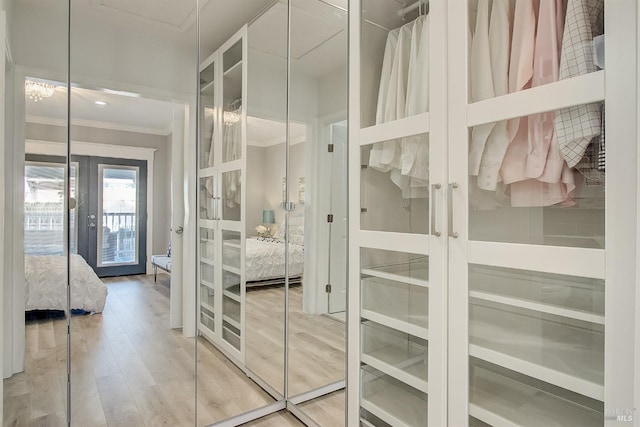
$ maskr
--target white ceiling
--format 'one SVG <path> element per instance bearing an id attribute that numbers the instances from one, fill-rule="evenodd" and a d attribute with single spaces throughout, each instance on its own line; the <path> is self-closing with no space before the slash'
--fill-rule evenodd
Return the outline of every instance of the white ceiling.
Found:
<path id="1" fill-rule="evenodd" d="M 171 134 L 173 118 L 173 103 L 80 88 L 72 88 L 71 95 L 71 122 L 76 125 L 97 127 L 163 135 Z M 25 108 L 26 118 L 28 122 L 65 125 L 67 114 L 67 86 L 59 83 L 53 96 L 37 102 L 30 99 L 25 99 Z M 94 101 L 102 101 L 108 103 L 102 106 L 96 105 Z"/>
<path id="2" fill-rule="evenodd" d="M 170 38 L 182 41 L 195 49 L 194 31 L 196 0 L 72 0 L 72 29 L 74 20 L 87 20 L 91 22 L 105 22 L 117 29 L 123 27 L 155 36 L 160 40 Z M 265 11 L 274 0 L 199 0 L 200 8 L 201 55 L 207 55 L 215 50 L 247 22 L 264 12 L 251 26 L 250 47 L 279 56 L 286 52 L 286 37 L 287 9 L 286 4 L 280 3 Z M 291 49 L 295 72 L 301 72 L 318 78 L 346 64 L 347 14 L 342 10 L 327 5 L 317 0 L 292 0 L 292 42 Z M 136 97 L 118 95 L 82 88 L 73 88 L 71 99 L 72 117 L 75 124 L 95 125 L 116 129 L 127 129 L 158 134 L 169 134 L 171 126 L 173 110 L 172 103 Z M 45 123 L 64 123 L 66 116 L 66 88 L 58 88 L 53 97 L 37 103 L 26 99 L 26 113 L 30 121 Z M 62 0 L 16 0 L 42 7 L 57 7 Z M 343 9 L 347 7 L 347 0 L 329 0 Z M 95 100 L 107 101 L 107 106 L 94 105 Z M 274 125 L 272 132 L 276 134 L 282 130 Z"/>

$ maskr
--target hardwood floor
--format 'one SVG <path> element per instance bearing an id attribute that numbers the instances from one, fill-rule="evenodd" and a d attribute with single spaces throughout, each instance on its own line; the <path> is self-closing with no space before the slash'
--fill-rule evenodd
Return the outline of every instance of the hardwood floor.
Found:
<path id="1" fill-rule="evenodd" d="M 161 283 L 168 282 L 168 275 L 160 274 L 156 285 L 152 275 L 105 279 L 109 290 L 104 314 L 72 317 L 71 383 L 72 387 L 72 426 L 192 426 L 196 409 L 199 427 L 272 403 L 272 398 L 256 385 L 239 369 L 202 338 L 198 350 L 198 402 L 194 403 L 194 339 L 184 337 L 181 331 L 169 329 L 168 288 Z M 26 371 L 4 380 L 4 426 L 65 426 L 66 388 L 66 346 L 65 319 L 32 321 L 27 324 Z M 313 323 L 300 312 L 291 314 L 293 338 L 290 359 L 293 375 L 292 390 L 305 391 L 321 382 L 344 377 L 344 355 L 337 350 L 344 348 L 344 325 L 322 316 L 314 316 Z M 320 425 L 333 426 L 343 425 L 344 393 L 336 393 L 305 405 L 305 409 Z M 247 350 L 272 347 L 260 347 L 267 340 L 273 347 L 278 331 L 277 315 L 263 324 L 265 335 L 247 333 Z M 252 368 L 263 368 L 262 375 L 280 377 L 282 370 L 282 360 L 263 351 Z M 302 424 L 288 413 L 273 415 L 249 424 L 253 426 L 297 426 Z M 255 298 L 248 298 L 247 307 L 258 306 L 264 311 L 270 295 L 250 292 Z M 301 296 L 291 292 L 291 303 L 301 308 Z M 338 326 L 338 339 L 331 338 L 328 328 Z M 328 354 L 340 360 L 336 363 L 320 359 Z M 281 291 L 275 288 L 271 293 L 275 305 Z M 279 364 L 279 374 L 274 374 L 273 367 Z"/>

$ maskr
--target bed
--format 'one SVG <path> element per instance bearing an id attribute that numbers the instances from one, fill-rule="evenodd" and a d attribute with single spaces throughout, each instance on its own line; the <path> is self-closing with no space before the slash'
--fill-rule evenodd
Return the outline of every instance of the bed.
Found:
<path id="1" fill-rule="evenodd" d="M 25 293 L 26 311 L 45 310 L 53 310 L 64 311 L 67 307 L 66 271 L 67 265 L 65 256 L 55 255 L 25 255 Z M 99 313 L 103 311 L 106 300 L 107 292 L 106 286 L 97 276 L 93 270 L 80 255 L 72 254 L 70 258 L 71 275 L 71 309 L 92 313 Z"/>
<path id="2" fill-rule="evenodd" d="M 254 286 L 284 283 L 285 269 L 285 247 L 284 240 L 275 238 L 250 237 L 245 240 L 245 278 L 247 287 Z M 292 283 L 299 283 L 304 269 L 304 245 L 289 243 L 289 276 Z M 229 240 L 224 243 L 223 256 L 223 265 L 229 266 L 228 270 L 238 269 L 240 245 L 238 240 Z M 234 274 L 225 274 L 224 283 L 226 288 L 238 284 L 238 276 Z"/>

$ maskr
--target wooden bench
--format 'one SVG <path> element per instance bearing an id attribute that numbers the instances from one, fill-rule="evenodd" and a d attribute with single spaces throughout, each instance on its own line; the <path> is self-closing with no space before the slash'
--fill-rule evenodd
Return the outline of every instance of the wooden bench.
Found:
<path id="1" fill-rule="evenodd" d="M 170 274 L 171 272 L 171 257 L 164 255 L 152 255 L 151 260 L 152 265 L 154 270 L 154 282 L 157 281 L 157 272 L 158 268 L 167 272 Z"/>

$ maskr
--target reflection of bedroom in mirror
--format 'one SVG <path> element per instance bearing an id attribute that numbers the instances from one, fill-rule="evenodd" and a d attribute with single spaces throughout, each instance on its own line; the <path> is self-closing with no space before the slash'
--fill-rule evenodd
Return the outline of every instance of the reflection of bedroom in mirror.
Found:
<path id="1" fill-rule="evenodd" d="M 152 10 L 139 14 L 134 3 L 113 9 L 99 2 L 72 1 L 71 33 L 67 33 L 67 1 L 14 1 L 8 21 L 13 23 L 12 68 L 6 75 L 6 92 L 16 91 L 11 115 L 5 118 L 15 143 L 5 151 L 15 193 L 6 202 L 5 217 L 15 230 L 5 242 L 5 254 L 11 254 L 11 264 L 5 264 L 11 279 L 11 304 L 5 298 L 5 330 L 3 388 L 4 425 L 144 425 L 160 415 L 170 425 L 190 425 L 192 421 L 194 340 L 183 334 L 183 236 L 177 232 L 184 227 L 183 163 L 185 139 L 189 137 L 188 105 L 196 106 L 192 88 L 195 54 L 195 32 L 187 29 L 195 22 L 195 0 L 184 1 L 174 12 L 188 23 L 183 32 L 168 28 Z M 152 71 L 144 55 L 150 52 L 156 59 L 155 67 L 165 72 Z M 73 58 L 68 69 L 68 45 Z M 122 61 L 124 49 L 132 54 Z M 165 41 L 161 47 L 153 39 Z"/>

